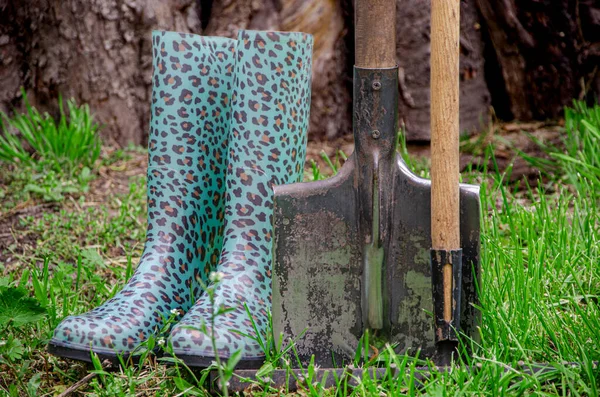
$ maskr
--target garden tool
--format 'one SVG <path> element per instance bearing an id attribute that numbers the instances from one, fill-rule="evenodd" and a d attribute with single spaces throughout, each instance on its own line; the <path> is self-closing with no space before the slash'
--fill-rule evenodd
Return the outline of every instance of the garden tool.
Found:
<path id="1" fill-rule="evenodd" d="M 227 141 L 230 124 L 230 105 L 236 44 L 235 40 L 169 32 L 153 32 L 153 60 L 154 64 L 148 166 L 148 218 L 147 237 L 142 257 L 134 274 L 122 291 L 99 307 L 87 313 L 68 317 L 57 327 L 49 344 L 49 352 L 60 356 L 90 361 L 90 351 L 114 361 L 119 353 L 126 357 L 132 354 L 138 345 L 153 335 L 159 334 L 169 317 L 180 318 L 201 294 L 201 281 L 207 282 L 207 277 L 217 264 L 222 245 Z"/>
<path id="2" fill-rule="evenodd" d="M 477 315 L 473 304 L 477 302 L 476 283 L 479 272 L 479 187 L 458 183 L 458 1 L 432 0 L 432 169 L 433 183 L 413 175 L 396 150 L 397 133 L 398 68 L 396 64 L 395 28 L 395 0 L 356 0 L 353 122 L 355 150 L 336 175 L 327 180 L 275 187 L 274 210 L 275 215 L 273 297 L 273 324 L 275 335 L 283 334 L 285 341 L 293 340 L 301 363 L 306 365 L 314 354 L 316 364 L 325 367 L 339 366 L 353 361 L 359 351 L 368 360 L 383 343 L 389 343 L 400 353 L 418 354 L 422 358 L 432 358 L 438 363 L 447 363 L 459 331 L 471 335 L 475 330 Z"/>
<path id="3" fill-rule="evenodd" d="M 190 366 L 207 367 L 216 359 L 216 354 L 223 359 L 231 358 L 236 352 L 241 352 L 239 368 L 260 366 L 265 356 L 258 339 L 264 340 L 269 326 L 269 314 L 271 303 L 272 230 L 272 186 L 300 181 L 303 174 L 309 117 L 311 68 L 312 36 L 302 33 L 239 31 L 232 105 L 232 119 L 228 159 L 224 242 L 219 265 L 210 286 L 210 293 L 205 292 L 199 300 L 172 331 L 170 339 L 174 354 Z M 218 314 L 223 306 L 227 311 Z"/>

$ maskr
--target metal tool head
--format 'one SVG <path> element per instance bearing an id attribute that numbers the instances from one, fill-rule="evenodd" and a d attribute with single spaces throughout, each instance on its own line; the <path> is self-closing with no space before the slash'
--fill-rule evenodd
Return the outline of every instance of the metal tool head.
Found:
<path id="1" fill-rule="evenodd" d="M 431 243 L 431 222 L 430 181 L 415 176 L 395 151 L 396 134 L 397 68 L 367 69 L 355 68 L 354 119 L 355 151 L 336 175 L 328 180 L 275 187 L 274 215 L 273 324 L 276 335 L 282 333 L 286 339 L 297 339 L 296 348 L 301 360 L 306 364 L 314 354 L 317 364 L 324 366 L 338 366 L 355 358 L 361 336 L 368 330 L 397 347 L 397 352 L 420 353 L 420 357 L 434 357 L 435 347 L 430 253 Z M 478 313 L 473 305 L 477 303 L 476 282 L 479 272 L 479 191 L 477 186 L 461 185 L 460 191 L 462 267 L 460 331 L 474 336 Z"/>

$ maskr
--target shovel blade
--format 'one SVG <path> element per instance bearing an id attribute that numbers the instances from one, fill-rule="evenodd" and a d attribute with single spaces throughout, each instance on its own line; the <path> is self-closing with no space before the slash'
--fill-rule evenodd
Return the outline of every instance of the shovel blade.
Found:
<path id="1" fill-rule="evenodd" d="M 393 222 L 386 260 L 387 269 L 384 284 L 389 301 L 387 312 L 389 319 L 388 339 L 391 344 L 395 344 L 397 352 L 415 354 L 420 349 L 419 357 L 434 358 L 436 352 L 435 343 L 430 255 L 431 243 L 431 181 L 415 176 L 398 155 L 394 187 Z M 479 304 L 476 288 L 479 284 L 480 264 L 480 213 L 479 186 L 460 184 L 460 233 L 462 253 L 461 307 L 460 314 L 460 332 L 474 338 L 478 337 L 479 313 L 475 306 Z"/>
<path id="2" fill-rule="evenodd" d="M 363 331 L 361 308 L 361 250 L 357 228 L 358 216 L 354 179 L 355 161 L 352 155 L 337 175 L 327 180 L 308 183 L 300 183 L 275 187 L 274 210 L 274 228 L 275 232 L 273 294 L 273 325 L 276 338 L 281 332 L 286 340 L 297 337 L 296 350 L 305 364 L 313 353 L 322 362 L 341 364 L 343 360 L 353 356 Z"/>
<path id="3" fill-rule="evenodd" d="M 353 154 L 335 177 L 324 181 L 279 186 L 275 188 L 274 212 L 273 324 L 275 335 L 283 334 L 285 343 L 295 339 L 296 350 L 302 363 L 306 365 L 314 354 L 316 364 L 329 367 L 347 364 L 355 358 L 361 338 L 366 330 L 363 299 L 364 279 L 363 243 L 359 235 L 359 208 L 356 180 L 356 158 Z M 431 236 L 430 181 L 414 176 L 398 155 L 391 180 L 381 184 L 383 189 L 392 190 L 389 214 L 392 214 L 384 256 L 382 273 L 384 322 L 382 329 L 371 331 L 378 339 L 390 342 L 398 353 L 416 354 L 420 349 L 419 357 L 433 357 L 436 351 L 435 344 L 430 257 Z M 460 190 L 461 212 L 461 244 L 463 252 L 461 331 L 474 337 L 479 316 L 472 304 L 477 304 L 476 284 L 479 273 L 479 187 L 462 184 Z"/>

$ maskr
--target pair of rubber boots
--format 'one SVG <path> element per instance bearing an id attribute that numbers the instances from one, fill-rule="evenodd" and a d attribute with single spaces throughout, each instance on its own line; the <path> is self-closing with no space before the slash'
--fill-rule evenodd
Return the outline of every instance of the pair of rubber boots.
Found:
<path id="1" fill-rule="evenodd" d="M 148 225 L 145 249 L 134 275 L 122 291 L 101 306 L 85 314 L 68 317 L 57 327 L 49 344 L 49 351 L 60 356 L 90 361 L 90 350 L 102 357 L 115 359 L 118 354 L 127 357 L 143 342 L 163 328 L 165 320 L 176 313 L 178 322 L 170 331 L 169 340 L 175 354 L 190 366 L 209 366 L 215 357 L 211 336 L 215 339 L 219 358 L 228 358 L 236 351 L 243 352 L 239 366 L 250 367 L 261 365 L 264 353 L 255 339 L 267 331 L 271 296 L 272 229 L 272 186 L 300 181 L 303 173 L 310 102 L 312 36 L 301 33 L 241 31 L 237 40 L 167 32 L 153 32 L 153 60 L 154 64 L 148 174 Z M 204 293 L 202 286 L 214 282 L 214 302 Z M 214 319 L 214 330 L 211 326 L 212 311 L 223 307 L 230 310 Z"/>

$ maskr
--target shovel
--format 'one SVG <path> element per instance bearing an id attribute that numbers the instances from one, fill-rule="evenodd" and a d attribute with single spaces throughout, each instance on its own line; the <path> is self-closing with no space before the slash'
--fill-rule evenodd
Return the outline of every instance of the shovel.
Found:
<path id="1" fill-rule="evenodd" d="M 478 321 L 476 285 L 479 272 L 479 189 L 475 186 L 459 184 L 458 139 L 459 0 L 432 0 L 431 42 L 432 182 L 414 176 L 397 152 L 398 68 L 396 64 L 395 28 L 395 0 L 356 0 L 353 126 L 355 150 L 336 175 L 328 180 L 275 187 L 274 209 L 273 325 L 275 334 L 294 340 L 300 361 L 305 366 L 314 354 L 316 365 L 335 368 L 353 361 L 367 331 L 370 344 L 390 343 L 398 353 L 418 354 L 441 365 L 447 364 L 455 350 L 459 332 L 474 336 Z M 364 352 L 363 358 L 377 351 Z"/>

